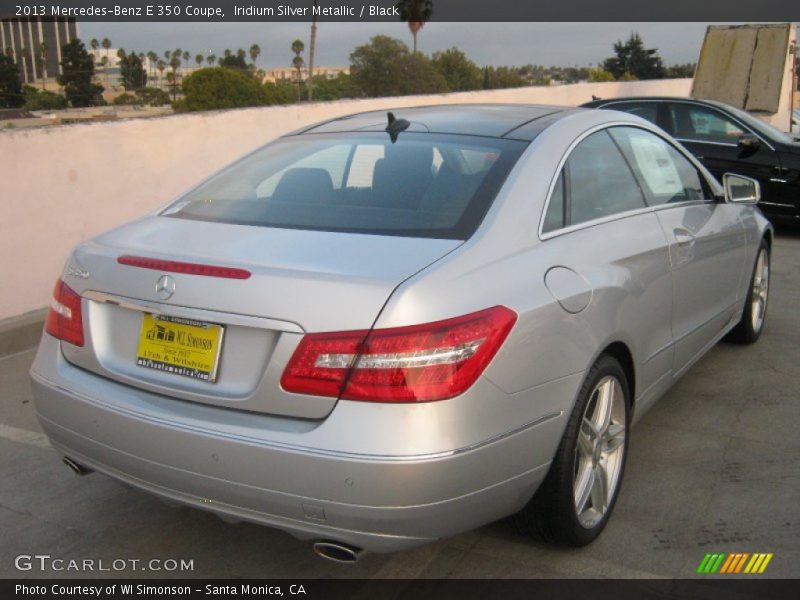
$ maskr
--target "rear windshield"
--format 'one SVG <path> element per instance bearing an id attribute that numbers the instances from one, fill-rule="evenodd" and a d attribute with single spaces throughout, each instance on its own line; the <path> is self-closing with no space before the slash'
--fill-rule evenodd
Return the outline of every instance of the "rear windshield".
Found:
<path id="1" fill-rule="evenodd" d="M 467 239 L 479 225 L 509 171 L 527 144 L 523 142 L 471 136 L 401 133 L 394 144 L 385 132 L 375 133 L 323 134 L 288 137 L 268 145 L 237 162 L 181 198 L 163 212 L 164 216 L 228 223 L 269 227 L 454 239 Z"/>

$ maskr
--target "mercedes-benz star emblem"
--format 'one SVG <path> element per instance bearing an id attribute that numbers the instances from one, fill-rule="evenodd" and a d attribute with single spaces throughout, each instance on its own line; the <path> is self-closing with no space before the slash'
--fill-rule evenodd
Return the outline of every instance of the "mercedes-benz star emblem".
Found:
<path id="1" fill-rule="evenodd" d="M 170 275 L 162 275 L 158 280 L 156 286 L 156 295 L 162 300 L 167 300 L 171 298 L 175 291 L 175 281 Z"/>

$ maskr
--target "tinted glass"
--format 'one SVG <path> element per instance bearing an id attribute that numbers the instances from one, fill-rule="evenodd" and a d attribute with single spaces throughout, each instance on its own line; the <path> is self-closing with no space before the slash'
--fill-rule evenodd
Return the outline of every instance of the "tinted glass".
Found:
<path id="1" fill-rule="evenodd" d="M 572 225 L 620 213 L 645 207 L 643 195 L 625 160 L 608 132 L 604 130 L 588 136 L 573 150 L 566 163 L 569 193 L 566 225 Z"/>
<path id="2" fill-rule="evenodd" d="M 263 148 L 234 164 L 169 207 L 162 214 L 174 217 L 259 226 L 408 236 L 465 239 L 477 228 L 510 169 L 526 146 L 525 142 L 453 135 L 416 134 L 405 132 L 393 145 L 386 133 L 303 135 L 284 139 Z"/>
<path id="3" fill-rule="evenodd" d="M 654 102 L 624 102 L 622 103 L 615 103 L 605 106 L 607 109 L 623 111 L 643 118 L 657 125 L 657 117 L 658 105 Z"/>
<path id="4" fill-rule="evenodd" d="M 670 144 L 658 136 L 642 129 L 627 127 L 614 127 L 608 131 L 618 144 L 643 186 L 648 204 L 654 205 L 705 199 L 710 198 L 701 176 L 693 164 Z"/>
<path id="5" fill-rule="evenodd" d="M 717 111 L 703 107 L 686 104 L 675 103 L 670 105 L 670 108 L 675 129 L 675 138 L 706 142 L 724 143 L 735 145 L 740 137 L 746 133 L 741 126 L 731 119 Z"/>
<path id="6" fill-rule="evenodd" d="M 565 201 L 564 170 L 562 170 L 555 184 L 548 207 L 542 230 L 545 233 L 564 227 Z"/>

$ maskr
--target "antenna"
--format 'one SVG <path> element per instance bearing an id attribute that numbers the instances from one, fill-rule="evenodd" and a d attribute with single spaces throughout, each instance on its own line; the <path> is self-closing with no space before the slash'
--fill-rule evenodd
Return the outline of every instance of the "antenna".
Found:
<path id="1" fill-rule="evenodd" d="M 385 131 L 389 133 L 391 141 L 394 145 L 400 132 L 404 131 L 410 126 L 410 122 L 404 118 L 397 119 L 392 112 L 387 112 L 388 124 Z"/>

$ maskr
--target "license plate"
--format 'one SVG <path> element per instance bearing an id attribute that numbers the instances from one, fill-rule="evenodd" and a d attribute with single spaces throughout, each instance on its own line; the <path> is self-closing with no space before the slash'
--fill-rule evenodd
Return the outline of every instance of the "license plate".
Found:
<path id="1" fill-rule="evenodd" d="M 220 353 L 224 332 L 224 326 L 187 319 L 160 315 L 144 314 L 137 352 L 137 365 L 143 367 L 214 383 L 216 379 Z"/>

